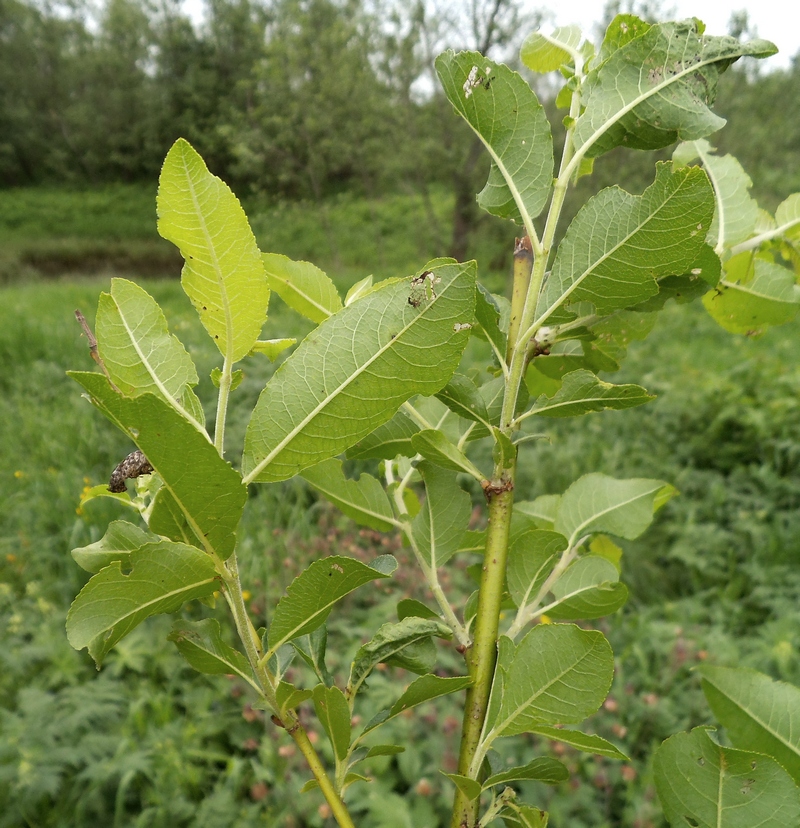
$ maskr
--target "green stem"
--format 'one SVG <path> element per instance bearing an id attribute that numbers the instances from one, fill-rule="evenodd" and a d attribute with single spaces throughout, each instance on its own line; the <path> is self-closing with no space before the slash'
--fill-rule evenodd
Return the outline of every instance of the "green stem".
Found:
<path id="1" fill-rule="evenodd" d="M 510 318 L 507 343 L 506 363 L 511 361 L 519 332 L 521 320 L 528 292 L 533 264 L 533 255 L 530 238 L 526 236 L 516 240 L 513 258 L 513 283 Z"/>
<path id="2" fill-rule="evenodd" d="M 226 357 L 223 363 L 223 367 L 221 372 L 218 399 L 215 427 L 214 445 L 221 457 L 224 455 L 224 440 L 227 412 L 228 402 L 232 381 L 232 364 Z"/>
<path id="3" fill-rule="evenodd" d="M 489 521 L 473 643 L 465 655 L 472 682 L 466 696 L 458 770 L 460 775 L 467 775 L 479 745 L 495 671 L 500 611 L 504 585 L 513 500 L 513 475 L 515 470 L 512 466 L 501 479 L 503 484 L 488 490 L 489 506 Z M 478 821 L 479 799 L 471 801 L 457 790 L 450 828 L 475 828 Z"/>

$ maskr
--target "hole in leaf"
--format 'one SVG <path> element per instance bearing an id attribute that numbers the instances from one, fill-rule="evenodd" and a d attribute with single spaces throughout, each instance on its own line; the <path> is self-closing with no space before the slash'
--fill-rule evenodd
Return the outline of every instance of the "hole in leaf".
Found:
<path id="1" fill-rule="evenodd" d="M 699 757 L 697 760 L 698 765 L 703 766 L 705 763 L 705 761 L 703 757 Z"/>

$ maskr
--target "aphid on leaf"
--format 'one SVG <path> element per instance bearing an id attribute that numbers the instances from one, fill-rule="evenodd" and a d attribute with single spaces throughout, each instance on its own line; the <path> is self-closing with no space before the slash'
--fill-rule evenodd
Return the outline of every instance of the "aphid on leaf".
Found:
<path id="1" fill-rule="evenodd" d="M 153 473 L 154 469 L 143 453 L 137 449 L 131 453 L 122 461 L 118 464 L 112 473 L 108 486 L 108 490 L 113 493 L 120 493 L 125 491 L 125 480 L 136 478 L 141 475 Z"/>

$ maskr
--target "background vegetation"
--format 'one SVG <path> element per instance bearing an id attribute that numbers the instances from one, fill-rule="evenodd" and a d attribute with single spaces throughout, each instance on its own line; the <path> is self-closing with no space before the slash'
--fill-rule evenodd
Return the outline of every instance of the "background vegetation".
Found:
<path id="1" fill-rule="evenodd" d="M 102 500 L 80 505 L 82 489 L 102 482 L 130 446 L 89 409 L 63 371 L 91 364 L 71 311 L 80 306 L 89 318 L 112 272 L 143 278 L 202 371 L 200 396 L 212 400 L 209 372 L 216 359 L 176 281 L 180 259 L 155 233 L 154 198 L 158 168 L 174 137 L 186 136 L 243 198 L 262 249 L 313 260 L 328 270 L 343 290 L 365 274 L 404 275 L 437 254 L 474 255 L 493 289 L 503 291 L 514 228 L 476 213 L 473 203 L 486 163 L 430 80 L 430 59 L 440 46 L 480 47 L 513 57 L 516 36 L 536 23 L 512 2 L 479 3 L 467 27 L 424 5 L 321 0 L 210 0 L 205 25 L 198 28 L 172 2 L 109 0 L 102 7 L 0 0 L 0 421 L 0 826 L 324 826 L 327 814 L 317 793 L 295 795 L 306 776 L 300 759 L 239 683 L 199 675 L 162 644 L 170 619 L 152 620 L 120 643 L 100 674 L 64 638 L 65 609 L 85 580 L 67 551 L 98 539 L 121 507 Z M 633 343 L 618 381 L 637 380 L 660 397 L 647 407 L 549 425 L 548 439 L 522 448 L 519 499 L 562 490 L 584 472 L 664 478 L 681 490 L 641 541 L 625 544 L 624 574 L 633 598 L 604 628 L 619 659 L 612 696 L 592 724 L 632 756 L 627 764 L 567 753 L 575 785 L 535 791 L 556 828 L 661 827 L 648 758 L 662 738 L 711 719 L 691 667 L 701 661 L 745 665 L 800 683 L 800 337 L 797 323 L 772 331 L 761 340 L 732 338 L 694 305 L 669 308 L 647 341 Z M 376 548 L 398 555 L 402 567 L 385 591 L 365 591 L 334 614 L 331 668 L 345 667 L 367 628 L 390 618 L 395 600 L 418 589 L 394 538 L 355 528 L 295 480 L 251 496 L 245 515 L 243 566 L 254 613 L 264 615 L 300 567 L 331 552 L 372 557 Z M 739 64 L 723 78 L 717 108 L 730 122 L 715 144 L 735 154 L 755 181 L 754 192 L 769 209 L 800 186 L 800 137 L 786 125 L 800 122 L 800 60 L 790 70 L 770 72 Z M 393 723 L 408 752 L 374 760 L 374 783 L 352 790 L 363 828 L 432 828 L 446 812 L 450 792 L 437 767 L 454 770 L 458 717 L 445 702 Z M 653 156 L 611 153 L 581 185 L 580 196 L 617 181 L 638 192 L 652 179 Z M 274 334 L 303 336 L 304 323 L 274 300 L 270 312 Z M 251 405 L 273 366 L 247 365 L 241 410 Z M 391 668 L 373 680 L 372 697 L 378 702 L 382 689 L 409 677 Z M 521 736 L 513 749 L 526 757 L 556 749 Z"/>

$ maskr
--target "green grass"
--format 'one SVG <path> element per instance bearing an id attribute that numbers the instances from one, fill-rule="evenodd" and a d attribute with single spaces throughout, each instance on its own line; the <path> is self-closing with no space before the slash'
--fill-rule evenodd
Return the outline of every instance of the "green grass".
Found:
<path id="1" fill-rule="evenodd" d="M 72 311 L 79 306 L 90 320 L 106 278 L 6 287 L 0 305 L 0 624 L 4 632 L 0 668 L 0 826 L 148 825 L 157 826 L 322 826 L 316 794 L 294 797 L 305 775 L 300 760 L 280 749 L 288 742 L 247 704 L 253 700 L 235 683 L 194 674 L 163 641 L 170 620 L 153 619 L 124 641 L 98 676 L 85 653 L 70 650 L 62 627 L 69 602 L 87 578 L 69 557 L 69 549 L 96 540 L 121 507 L 102 499 L 78 507 L 82 488 L 102 482 L 131 447 L 82 397 L 64 370 L 92 366 Z M 640 382 L 660 397 L 639 409 L 543 423 L 547 439 L 522 448 L 517 497 L 561 491 L 581 473 L 599 471 L 618 476 L 660 476 L 681 490 L 641 540 L 625 544 L 624 575 L 633 593 L 627 609 L 601 624 L 614 645 L 619 670 L 612 694 L 617 710 L 598 713 L 590 726 L 628 751 L 633 761 L 624 775 L 621 764 L 569 752 L 564 758 L 575 774 L 577 788 L 535 789 L 531 795 L 552 810 L 554 828 L 661 825 L 649 775 L 649 757 L 656 743 L 677 730 L 710 720 L 691 667 L 704 657 L 722 663 L 743 663 L 800 683 L 800 584 L 795 563 L 800 552 L 800 326 L 792 324 L 756 340 L 729 337 L 698 306 L 667 307 L 648 340 L 633 344 L 619 379 Z M 367 632 L 391 619 L 397 597 L 425 595 L 395 539 L 359 530 L 310 493 L 301 481 L 256 488 L 248 503 L 241 533 L 243 570 L 253 612 L 263 620 L 269 607 L 306 562 L 331 552 L 364 556 L 392 550 L 404 563 L 386 591 L 366 589 L 333 613 L 330 666 L 340 672 Z M 435 770 L 440 762 L 451 771 L 458 727 L 454 704 L 442 704 L 419 719 L 398 720 L 387 735 L 414 746 L 399 758 L 374 765 L 381 780 L 357 795 L 364 828 L 392 828 L 407 808 L 415 824 L 427 824 L 445 812 L 449 789 Z M 213 415 L 213 389 L 207 375 L 220 360 L 175 279 L 145 282 L 199 366 L 201 397 Z M 230 456 L 236 458 L 248 412 L 275 366 L 253 358 L 245 363 L 246 379 L 234 396 Z M 267 336 L 303 336 L 309 326 L 273 298 Z M 363 716 L 369 716 L 408 675 L 389 672 L 373 679 Z M 530 757 L 532 742 L 522 737 L 508 745 L 509 757 Z M 413 792 L 420 775 L 430 779 L 432 794 Z M 466 359 L 478 360 L 482 346 L 474 340 Z M 432 727 L 446 735 L 432 743 L 425 738 Z M 444 662 L 456 666 L 454 654 L 443 649 Z"/>

